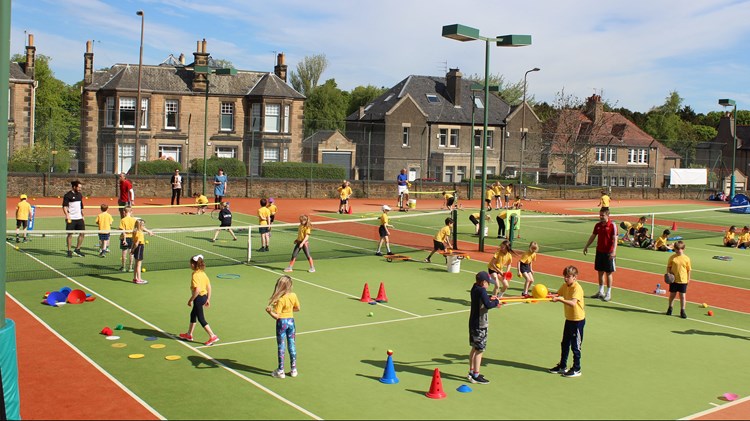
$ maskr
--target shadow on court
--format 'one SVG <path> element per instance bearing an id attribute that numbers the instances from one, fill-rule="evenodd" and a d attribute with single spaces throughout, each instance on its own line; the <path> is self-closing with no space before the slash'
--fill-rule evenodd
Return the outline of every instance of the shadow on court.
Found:
<path id="1" fill-rule="evenodd" d="M 196 369 L 206 369 L 219 368 L 223 365 L 234 370 L 250 373 L 269 376 L 274 368 L 261 368 L 239 363 L 235 360 L 229 359 L 209 359 L 198 356 L 189 356 L 188 359 Z"/>
<path id="2" fill-rule="evenodd" d="M 728 333 L 718 332 L 705 331 L 694 329 L 691 329 L 683 331 L 672 331 L 673 333 L 683 335 L 696 335 L 717 336 L 721 336 L 734 339 L 750 340 L 750 337 Z"/>

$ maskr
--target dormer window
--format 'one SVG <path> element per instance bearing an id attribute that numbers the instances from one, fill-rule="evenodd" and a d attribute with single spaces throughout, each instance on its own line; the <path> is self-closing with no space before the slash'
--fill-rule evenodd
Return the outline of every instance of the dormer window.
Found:
<path id="1" fill-rule="evenodd" d="M 427 94 L 426 96 L 429 103 L 439 103 L 440 101 L 437 95 L 433 94 Z"/>

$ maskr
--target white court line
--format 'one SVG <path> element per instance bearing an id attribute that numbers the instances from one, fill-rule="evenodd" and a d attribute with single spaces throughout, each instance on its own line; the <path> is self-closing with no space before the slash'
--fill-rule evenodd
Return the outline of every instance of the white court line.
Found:
<path id="1" fill-rule="evenodd" d="M 111 300 L 89 288 L 72 278 L 53 268 L 34 256 L 24 252 L 24 254 L 56 273 L 79 286 L 90 291 L 95 294 L 101 299 L 133 318 L 163 334 L 174 339 L 179 344 L 189 349 L 214 363 L 218 366 L 251 384 L 262 391 L 313 419 L 321 420 L 322 418 L 278 394 L 246 376 L 218 361 L 202 351 L 173 336 L 157 326 L 149 322 Z M 143 402 L 128 390 L 124 389 L 138 400 Z M 66 341 L 75 351 L 80 352 L 67 341 Z M 61 336 L 49 328 L 53 332 L 64 340 Z M 92 361 L 95 367 L 102 369 Z M 154 409 L 153 413 L 161 417 Z M 151 408 L 147 405 L 146 408 Z"/>
<path id="2" fill-rule="evenodd" d="M 741 404 L 750 400 L 750 396 L 749 396 L 730 402 L 717 405 L 709 401 L 709 405 L 714 405 L 714 407 L 700 412 L 688 415 L 678 420 L 690 420 L 694 419 L 710 414 L 720 411 L 727 408 Z"/>

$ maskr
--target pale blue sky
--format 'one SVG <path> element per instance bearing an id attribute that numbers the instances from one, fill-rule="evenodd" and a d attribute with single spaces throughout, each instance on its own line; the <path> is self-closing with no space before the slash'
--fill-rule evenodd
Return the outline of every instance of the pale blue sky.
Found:
<path id="1" fill-rule="evenodd" d="M 184 53 L 191 63 L 198 39 L 206 38 L 208 51 L 215 59 L 227 59 L 240 69 L 273 72 L 276 52 L 284 52 L 291 71 L 304 56 L 324 53 L 330 62 L 321 82 L 334 77 L 340 89 L 350 90 L 359 85 L 392 86 L 410 74 L 443 76 L 447 67 L 460 69 L 465 75 L 484 73 L 484 44 L 476 41 L 463 43 L 441 37 L 441 26 L 456 23 L 478 28 L 483 36 L 510 34 L 532 34 L 533 46 L 519 48 L 492 48 L 490 71 L 512 82 L 522 80 L 525 71 L 538 66 L 542 70 L 528 75 L 528 95 L 552 103 L 560 90 L 582 99 L 596 92 L 612 104 L 643 112 L 662 104 L 671 91 L 676 90 L 696 112 L 719 111 L 718 98 L 735 98 L 740 109 L 750 109 L 750 55 L 747 50 L 750 45 L 750 0 L 711 0 L 695 2 L 672 0 L 631 0 L 627 2 L 537 0 L 510 7 L 508 2 L 483 0 L 375 0 L 279 0 L 274 2 L 250 0 L 194 1 L 186 0 L 12 0 L 11 53 L 22 53 L 25 42 L 24 31 L 34 34 L 38 53 L 52 57 L 51 66 L 56 76 L 70 85 L 82 79 L 86 40 L 94 40 L 95 68 L 121 63 L 138 63 L 140 23 L 136 10 L 145 11 L 144 64 L 159 64 L 172 54 Z"/>

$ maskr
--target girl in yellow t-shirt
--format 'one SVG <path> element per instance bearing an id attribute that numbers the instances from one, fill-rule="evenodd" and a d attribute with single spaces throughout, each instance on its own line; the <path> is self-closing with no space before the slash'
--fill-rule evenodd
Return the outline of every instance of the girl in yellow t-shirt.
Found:
<path id="1" fill-rule="evenodd" d="M 501 298 L 509 286 L 509 281 L 512 276 L 510 269 L 512 266 L 512 259 L 513 255 L 519 255 L 514 251 L 512 250 L 510 242 L 508 240 L 504 240 L 500 245 L 498 250 L 488 264 L 488 271 L 493 280 L 495 286 L 492 295 Z"/>
<path id="2" fill-rule="evenodd" d="M 527 251 L 523 253 L 518 262 L 518 273 L 519 277 L 523 277 L 525 281 L 524 289 L 522 294 L 524 298 L 530 297 L 529 291 L 534 280 L 532 264 L 536 259 L 539 248 L 537 242 L 533 241 L 529 245 L 529 247 Z"/>
<path id="3" fill-rule="evenodd" d="M 133 282 L 137 284 L 146 284 L 149 282 L 141 278 L 142 266 L 142 262 L 144 257 L 145 237 L 144 231 L 149 233 L 150 235 L 154 235 L 151 231 L 145 228 L 145 221 L 141 219 L 136 220 L 136 221 L 132 235 L 132 245 L 131 252 L 132 258 L 135 262 Z"/>
<path id="4" fill-rule="evenodd" d="M 297 237 L 294 241 L 294 247 L 291 260 L 287 268 L 284 269 L 284 272 L 292 272 L 294 264 L 300 250 L 302 250 L 307 258 L 310 266 L 308 272 L 313 273 L 315 272 L 314 263 L 309 251 L 309 241 L 312 228 L 312 224 L 308 215 L 304 214 L 299 217 L 300 224 L 298 228 L 298 233 Z"/>
<path id="5" fill-rule="evenodd" d="M 212 345 L 219 340 L 210 327 L 204 316 L 204 307 L 209 308 L 212 290 L 210 280 L 205 272 L 205 264 L 203 255 L 199 254 L 194 256 L 190 259 L 190 266 L 193 271 L 191 281 L 191 296 L 187 303 L 188 306 L 192 306 L 189 328 L 187 333 L 180 333 L 179 337 L 188 341 L 193 341 L 193 333 L 196 323 L 199 322 L 209 336 L 209 340 L 204 344 L 208 346 Z"/>
<path id="6" fill-rule="evenodd" d="M 737 247 L 740 248 L 750 248 L 750 227 L 746 226 L 744 226 L 740 235 L 737 241 Z"/>
<path id="7" fill-rule="evenodd" d="M 736 226 L 733 225 L 729 227 L 729 228 L 725 233 L 723 240 L 724 245 L 728 247 L 737 247 L 738 241 L 737 242 L 736 231 Z"/>
<path id="8" fill-rule="evenodd" d="M 266 310 L 269 315 L 276 320 L 276 335 L 278 350 L 278 368 L 272 372 L 272 376 L 278 378 L 285 378 L 284 366 L 285 354 L 285 344 L 289 353 L 291 368 L 289 375 L 292 377 L 297 377 L 296 357 L 297 355 L 295 342 L 296 332 L 294 317 L 293 313 L 300 310 L 300 304 L 296 294 L 292 290 L 292 278 L 285 275 L 277 279 L 274 291 L 268 302 Z"/>
<path id="9" fill-rule="evenodd" d="M 680 317 L 686 320 L 687 316 L 685 312 L 687 286 L 691 276 L 692 268 L 690 258 L 684 254 L 685 247 L 685 243 L 681 240 L 674 243 L 674 254 L 669 257 L 667 268 L 667 273 L 674 275 L 674 281 L 669 286 L 670 293 L 668 307 L 666 314 L 671 316 L 672 312 L 672 305 L 675 298 L 678 293 L 680 294 L 680 300 L 681 308 Z"/>

